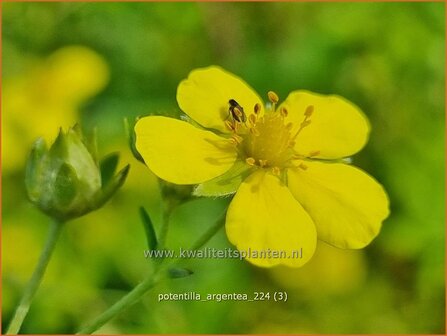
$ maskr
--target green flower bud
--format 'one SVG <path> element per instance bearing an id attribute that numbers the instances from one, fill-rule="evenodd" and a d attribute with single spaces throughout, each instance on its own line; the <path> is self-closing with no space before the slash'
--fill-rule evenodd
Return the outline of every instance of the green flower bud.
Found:
<path id="1" fill-rule="evenodd" d="M 48 150 L 44 140 L 40 138 L 34 144 L 27 163 L 25 181 L 27 191 L 29 199 L 44 212 L 54 218 L 63 221 L 79 217 L 97 209 L 107 202 L 125 181 L 129 169 L 129 165 L 115 175 L 118 159 L 118 154 L 112 154 L 107 157 L 98 165 L 95 159 L 96 154 L 88 149 L 97 147 L 95 141 L 91 141 L 88 147 L 83 138 L 78 126 L 76 125 L 65 133 L 61 130 L 53 145 Z"/>

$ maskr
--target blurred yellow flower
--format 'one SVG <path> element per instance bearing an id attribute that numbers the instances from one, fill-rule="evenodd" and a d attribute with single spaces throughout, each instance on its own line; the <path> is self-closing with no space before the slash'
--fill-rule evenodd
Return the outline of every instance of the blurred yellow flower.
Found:
<path id="1" fill-rule="evenodd" d="M 265 106 L 260 98 L 244 81 L 218 67 L 213 66 L 192 71 L 188 78 L 179 84 L 177 98 L 180 108 L 192 119 L 190 123 L 159 116 L 141 118 L 136 125 L 136 146 L 150 169 L 161 178 L 176 184 L 198 184 L 196 195 L 217 196 L 237 191 L 229 207 L 226 218 L 226 232 L 229 239 L 241 251 L 283 251 L 265 259 L 248 256 L 247 260 L 256 265 L 266 267 L 282 264 L 294 267 L 302 266 L 313 256 L 317 238 L 341 248 L 363 248 L 378 234 L 382 221 L 389 215 L 387 195 L 381 185 L 361 170 L 340 162 L 342 158 L 352 155 L 359 151 L 367 142 L 369 127 L 367 119 L 357 107 L 341 97 L 320 95 L 305 91 L 293 91 L 278 108 L 279 97 L 273 92 L 268 93 L 270 103 Z M 303 250 L 299 257 L 294 251 Z"/>
<path id="2" fill-rule="evenodd" d="M 348 250 L 335 248 L 321 241 L 318 242 L 316 251 L 311 261 L 302 268 L 292 270 L 286 267 L 277 267 L 271 270 L 270 275 L 280 287 L 301 297 L 306 296 L 314 299 L 318 297 L 326 297 L 329 295 L 336 295 L 345 294 L 354 291 L 363 286 L 366 278 L 367 266 L 366 259 L 363 251 L 359 250 Z"/>
<path id="3" fill-rule="evenodd" d="M 67 46 L 56 51 L 46 59 L 37 63 L 33 68 L 18 77 L 6 78 L 3 85 L 2 141 L 3 145 L 2 156 L 3 169 L 9 171 L 24 168 L 24 164 L 32 143 L 39 136 L 44 137 L 48 142 L 56 136 L 60 127 L 67 128 L 76 123 L 80 106 L 103 89 L 109 80 L 109 72 L 108 67 L 103 58 L 93 51 L 85 47 L 79 46 Z"/>

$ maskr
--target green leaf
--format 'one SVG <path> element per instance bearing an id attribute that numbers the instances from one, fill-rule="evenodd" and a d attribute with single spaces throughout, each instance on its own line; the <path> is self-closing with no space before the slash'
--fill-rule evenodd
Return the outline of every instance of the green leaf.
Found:
<path id="1" fill-rule="evenodd" d="M 92 205 L 91 209 L 96 209 L 100 207 L 106 203 L 124 183 L 127 177 L 128 173 L 130 169 L 130 165 L 126 165 L 125 167 L 114 176 L 111 179 L 107 185 L 103 186 L 102 192 L 100 192 Z"/>
<path id="2" fill-rule="evenodd" d="M 104 186 L 108 184 L 112 179 L 115 173 L 118 164 L 119 158 L 119 153 L 111 153 L 102 159 L 100 163 L 101 181 L 101 185 Z"/>
<path id="3" fill-rule="evenodd" d="M 67 147 L 66 143 L 66 139 L 67 135 L 63 133 L 62 128 L 59 128 L 59 132 L 54 142 L 51 146 L 48 152 L 51 161 L 55 161 L 59 158 L 65 158 L 66 156 L 67 151 L 66 147 Z"/>
<path id="4" fill-rule="evenodd" d="M 25 185 L 27 190 L 28 196 L 32 202 L 37 201 L 40 191 L 40 179 L 42 167 L 42 160 L 43 156 L 47 153 L 47 147 L 44 138 L 38 138 L 34 143 L 28 159 L 27 161 L 25 175 Z"/>
<path id="5" fill-rule="evenodd" d="M 218 197 L 231 195 L 236 192 L 239 186 L 246 177 L 252 172 L 253 168 L 241 160 L 237 160 L 230 170 L 226 172 L 226 173 L 211 180 L 198 185 L 195 189 L 193 193 L 194 196 Z"/>
<path id="6" fill-rule="evenodd" d="M 168 273 L 169 277 L 174 279 L 177 278 L 181 278 L 189 276 L 193 274 L 194 272 L 188 269 L 184 268 L 170 268 L 168 271 Z"/>
<path id="7" fill-rule="evenodd" d="M 151 250 L 155 250 L 157 247 L 158 243 L 155 231 L 153 225 L 152 220 L 151 220 L 149 215 L 145 209 L 142 205 L 139 209 L 140 215 L 145 231 L 148 247 Z"/>

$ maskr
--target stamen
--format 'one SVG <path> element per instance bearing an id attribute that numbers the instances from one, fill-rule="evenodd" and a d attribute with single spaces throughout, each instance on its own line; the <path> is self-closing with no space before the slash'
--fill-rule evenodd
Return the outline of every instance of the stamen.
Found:
<path id="1" fill-rule="evenodd" d="M 234 122 L 233 126 L 234 128 L 234 132 L 237 133 L 238 131 L 238 125 L 239 123 L 235 121 Z"/>
<path id="2" fill-rule="evenodd" d="M 257 120 L 257 118 L 255 114 L 251 114 L 249 117 L 249 122 L 253 125 L 255 125 Z"/>
<path id="3" fill-rule="evenodd" d="M 254 107 L 254 112 L 256 115 L 259 114 L 259 113 L 261 109 L 261 105 L 258 103 L 256 103 Z"/>
<path id="4" fill-rule="evenodd" d="M 301 164 L 299 166 L 297 166 L 303 170 L 307 170 L 308 168 L 308 166 L 303 163 L 299 163 Z"/>
<path id="5" fill-rule="evenodd" d="M 292 158 L 292 160 L 303 160 L 305 157 L 299 154 L 294 154 Z"/>
<path id="6" fill-rule="evenodd" d="M 240 144 L 242 143 L 243 139 L 243 138 L 236 134 L 234 134 L 231 138 L 235 143 Z"/>
<path id="7" fill-rule="evenodd" d="M 296 138 L 302 130 L 303 129 L 308 126 L 311 122 L 311 120 L 309 120 L 309 116 L 307 115 L 306 115 L 302 123 L 300 124 L 300 128 L 298 129 L 296 133 L 292 138 L 292 140 L 295 140 Z M 313 110 L 313 107 L 312 108 Z"/>
<path id="8" fill-rule="evenodd" d="M 233 110 L 238 118 L 241 119 L 243 115 L 243 113 L 238 107 L 234 107 L 234 109 Z"/>
<path id="9" fill-rule="evenodd" d="M 285 125 L 287 126 L 285 126 L 287 130 L 289 130 L 290 131 L 293 127 L 293 123 L 289 122 L 289 123 Z"/>
<path id="10" fill-rule="evenodd" d="M 259 136 L 260 135 L 259 131 L 255 128 L 250 128 L 250 132 L 256 136 Z"/>
<path id="11" fill-rule="evenodd" d="M 268 93 L 268 97 L 270 101 L 274 104 L 278 103 L 279 99 L 278 95 L 274 92 L 273 91 L 269 91 Z"/>
<path id="12" fill-rule="evenodd" d="M 311 123 L 311 120 L 306 120 L 302 122 L 300 126 L 302 127 L 300 128 L 303 128 L 307 126 Z"/>
<path id="13" fill-rule="evenodd" d="M 259 163 L 261 167 L 265 167 L 267 164 L 267 160 L 260 159 L 259 162 Z"/>
<path id="14" fill-rule="evenodd" d="M 287 117 L 288 113 L 287 109 L 284 107 L 282 107 L 280 112 L 283 117 Z"/>
<path id="15" fill-rule="evenodd" d="M 314 106 L 312 105 L 311 105 L 307 106 L 307 107 L 304 114 L 307 117 L 305 118 L 309 118 L 312 115 L 314 110 Z"/>
<path id="16" fill-rule="evenodd" d="M 235 130 L 233 124 L 232 122 L 231 124 L 231 122 L 227 120 L 226 122 L 225 120 L 225 124 L 229 130 L 233 131 Z"/>
<path id="17" fill-rule="evenodd" d="M 311 157 L 318 156 L 320 153 L 320 151 L 313 151 L 309 153 L 309 157 Z"/>
<path id="18" fill-rule="evenodd" d="M 272 168 L 272 173 L 277 176 L 280 176 L 281 172 L 280 168 L 276 166 Z"/>
<path id="19" fill-rule="evenodd" d="M 256 162 L 254 158 L 250 157 L 246 158 L 246 163 L 251 166 L 254 166 Z"/>

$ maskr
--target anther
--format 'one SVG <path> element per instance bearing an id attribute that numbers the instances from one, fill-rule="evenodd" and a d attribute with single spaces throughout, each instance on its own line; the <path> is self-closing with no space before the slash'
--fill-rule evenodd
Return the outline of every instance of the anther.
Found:
<path id="1" fill-rule="evenodd" d="M 280 176 L 281 172 L 280 168 L 276 166 L 272 168 L 272 173 L 277 176 Z"/>
<path id="2" fill-rule="evenodd" d="M 249 120 L 251 124 L 255 125 L 257 120 L 257 118 L 255 114 L 251 114 L 249 117 Z"/>
<path id="3" fill-rule="evenodd" d="M 283 117 L 287 117 L 288 113 L 287 109 L 284 107 L 282 107 L 280 112 Z"/>
<path id="4" fill-rule="evenodd" d="M 290 131 L 293 127 L 293 123 L 289 122 L 289 123 L 285 125 L 287 126 L 285 126 L 287 130 L 289 130 Z"/>
<path id="5" fill-rule="evenodd" d="M 259 131 L 255 128 L 250 128 L 250 131 L 253 135 L 258 136 L 260 135 Z"/>
<path id="6" fill-rule="evenodd" d="M 254 166 L 256 162 L 254 158 L 250 157 L 247 157 L 249 158 L 245 158 L 247 159 L 245 160 L 248 165 L 253 166 Z"/>
<path id="7" fill-rule="evenodd" d="M 309 153 L 309 157 L 311 157 L 318 156 L 320 153 L 320 151 L 313 151 Z"/>
<path id="8" fill-rule="evenodd" d="M 227 120 L 226 122 L 225 120 L 225 124 L 229 130 L 233 131 L 235 130 L 233 124 L 232 122 L 231 124 L 231 122 Z"/>
<path id="9" fill-rule="evenodd" d="M 255 114 L 259 114 L 259 113 L 261 109 L 261 105 L 258 103 L 256 103 L 254 107 L 254 112 Z"/>
<path id="10" fill-rule="evenodd" d="M 312 114 L 314 110 L 314 106 L 312 105 L 311 105 L 307 106 L 307 107 L 304 114 L 305 114 L 305 115 L 308 119 Z"/>
<path id="11" fill-rule="evenodd" d="M 299 154 L 295 154 L 292 156 L 292 160 L 301 160 L 305 159 L 305 157 Z"/>
<path id="12" fill-rule="evenodd" d="M 240 144 L 233 138 L 230 138 L 229 140 L 231 143 L 232 144 L 237 146 L 238 145 Z"/>
<path id="13" fill-rule="evenodd" d="M 267 164 L 267 160 L 260 159 L 259 162 L 259 163 L 261 167 L 265 167 Z"/>
<path id="14" fill-rule="evenodd" d="M 230 138 L 237 144 L 238 144 L 242 143 L 243 139 L 243 138 L 235 134 Z"/>
<path id="15" fill-rule="evenodd" d="M 238 118 L 240 119 L 243 115 L 243 113 L 239 108 L 235 107 L 233 110 Z"/>
<path id="16" fill-rule="evenodd" d="M 308 166 L 303 163 L 300 163 L 298 167 L 302 169 L 303 170 L 307 170 L 308 167 L 306 167 Z"/>
<path id="17" fill-rule="evenodd" d="M 279 97 L 278 96 L 275 92 L 271 91 L 268 92 L 268 97 L 270 101 L 274 104 L 275 104 L 279 101 Z"/>

